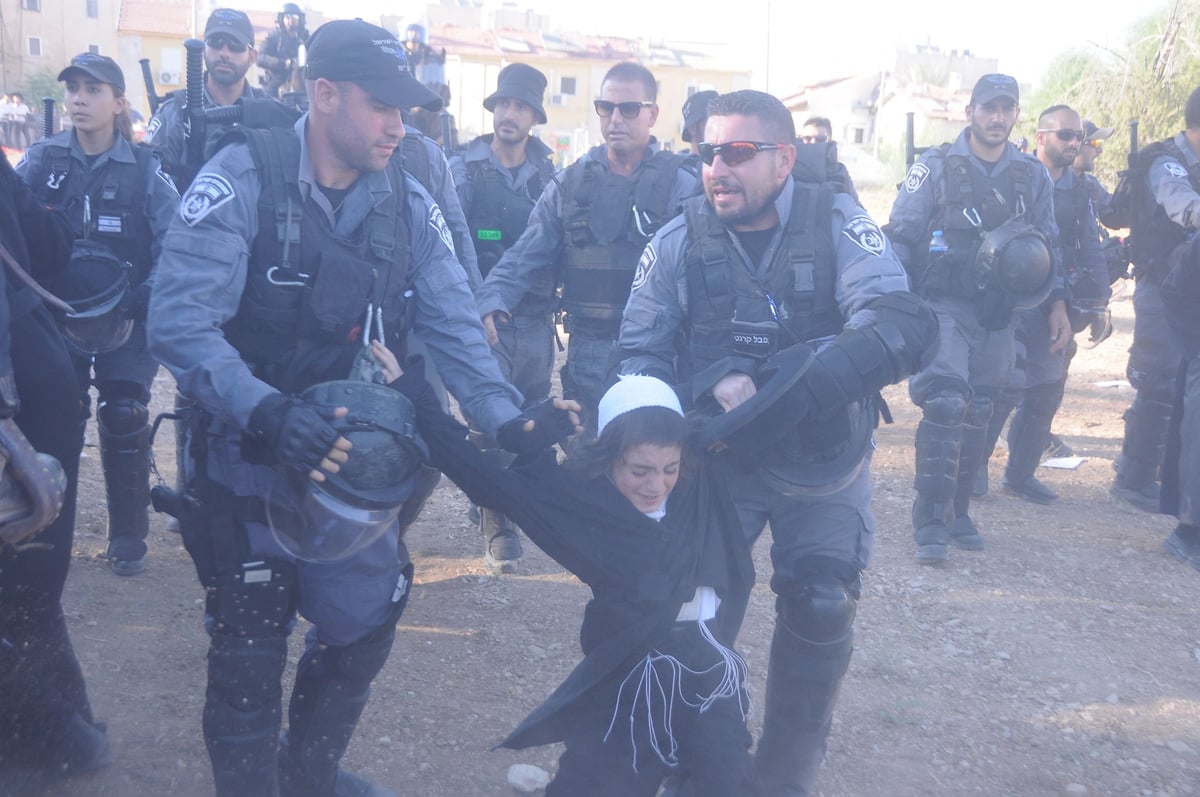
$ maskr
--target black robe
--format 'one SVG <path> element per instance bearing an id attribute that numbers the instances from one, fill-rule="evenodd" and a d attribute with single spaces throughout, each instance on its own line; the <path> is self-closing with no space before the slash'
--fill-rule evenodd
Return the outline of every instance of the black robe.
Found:
<path id="1" fill-rule="evenodd" d="M 431 451 L 431 463 L 457 484 L 476 504 L 503 512 L 539 547 L 590 587 L 594 596 L 587 606 L 580 634 L 584 658 L 562 684 L 500 744 L 515 750 L 564 740 L 582 701 L 613 700 L 612 690 L 672 627 L 682 605 L 692 599 L 698 586 L 711 586 L 722 600 L 715 618 L 707 623 L 716 640 L 732 649 L 755 577 L 748 544 L 742 532 L 731 497 L 699 451 L 687 452 L 693 461 L 670 495 L 664 520 L 656 521 L 637 510 L 606 477 L 587 480 L 557 464 L 552 451 L 532 461 L 519 459 L 508 471 L 485 461 L 478 450 L 465 439 L 466 429 L 426 402 L 414 401 L 418 406 L 419 428 Z"/>

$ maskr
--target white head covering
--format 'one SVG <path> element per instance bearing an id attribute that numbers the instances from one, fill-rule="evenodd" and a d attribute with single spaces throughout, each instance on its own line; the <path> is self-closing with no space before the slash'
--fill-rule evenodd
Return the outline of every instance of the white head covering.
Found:
<path id="1" fill-rule="evenodd" d="M 618 382 L 609 389 L 600 400 L 597 414 L 598 436 L 612 420 L 626 412 L 645 407 L 662 407 L 673 411 L 683 416 L 683 412 L 678 398 L 673 389 L 663 381 L 653 377 L 642 375 L 628 375 L 620 377 Z"/>

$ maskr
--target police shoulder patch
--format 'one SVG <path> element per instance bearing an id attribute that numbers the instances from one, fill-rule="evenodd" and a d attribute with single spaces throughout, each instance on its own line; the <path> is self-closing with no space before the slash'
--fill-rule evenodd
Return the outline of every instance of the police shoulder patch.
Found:
<path id="1" fill-rule="evenodd" d="M 1177 162 L 1168 160 L 1163 163 L 1164 168 L 1172 177 L 1179 178 L 1187 178 L 1187 169 Z"/>
<path id="2" fill-rule="evenodd" d="M 637 290 L 644 284 L 657 260 L 657 254 L 652 244 L 648 244 L 644 249 L 637 265 L 631 286 L 631 291 Z"/>
<path id="3" fill-rule="evenodd" d="M 913 164 L 906 177 L 904 183 L 905 190 L 909 193 L 914 193 L 919 190 L 929 175 L 930 171 L 928 167 L 923 163 L 918 162 Z"/>
<path id="4" fill-rule="evenodd" d="M 156 115 L 150 121 L 147 126 L 143 139 L 143 143 L 150 143 L 162 125 L 162 121 L 161 117 Z"/>
<path id="5" fill-rule="evenodd" d="M 843 228 L 843 234 L 863 250 L 875 255 L 882 255 L 886 247 L 886 238 L 875 221 L 868 216 L 860 215 L 850 219 Z"/>
<path id="6" fill-rule="evenodd" d="M 452 254 L 456 254 L 452 234 L 444 218 L 439 206 L 432 204 L 430 210 L 429 223 Z"/>
<path id="7" fill-rule="evenodd" d="M 197 176 L 180 202 L 180 216 L 190 226 L 194 226 L 217 208 L 236 197 L 231 183 L 223 176 L 210 173 L 205 173 Z"/>

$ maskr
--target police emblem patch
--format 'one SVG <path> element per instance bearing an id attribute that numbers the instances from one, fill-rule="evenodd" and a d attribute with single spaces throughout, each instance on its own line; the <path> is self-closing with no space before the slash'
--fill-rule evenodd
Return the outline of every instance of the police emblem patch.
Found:
<path id="1" fill-rule="evenodd" d="M 858 246 L 869 253 L 880 256 L 886 248 L 886 238 L 876 223 L 869 216 L 856 216 L 848 221 L 843 229 L 843 233 Z"/>
<path id="2" fill-rule="evenodd" d="M 909 193 L 914 193 L 920 189 L 930 172 L 928 167 L 922 163 L 915 163 L 910 169 L 905 179 L 904 184 L 905 190 Z"/>
<path id="3" fill-rule="evenodd" d="M 143 140 L 144 143 L 150 143 L 157 132 L 161 127 L 162 121 L 160 117 L 154 116 L 147 125 Z"/>
<path id="4" fill-rule="evenodd" d="M 1168 161 L 1163 164 L 1166 171 L 1172 176 L 1176 178 L 1187 178 L 1187 170 L 1180 164 L 1172 161 Z"/>
<path id="5" fill-rule="evenodd" d="M 207 173 L 197 176 L 180 202 L 180 216 L 190 226 L 194 226 L 214 210 L 235 197 L 235 192 L 227 179 L 219 175 Z"/>
<path id="6" fill-rule="evenodd" d="M 440 209 L 437 205 L 432 205 L 430 213 L 430 224 L 451 253 L 455 255 L 455 250 L 452 235 Z"/>
<path id="7" fill-rule="evenodd" d="M 637 265 L 631 286 L 631 292 L 639 289 L 645 282 L 654 265 L 657 261 L 657 253 L 651 245 L 647 245 L 644 249 Z"/>

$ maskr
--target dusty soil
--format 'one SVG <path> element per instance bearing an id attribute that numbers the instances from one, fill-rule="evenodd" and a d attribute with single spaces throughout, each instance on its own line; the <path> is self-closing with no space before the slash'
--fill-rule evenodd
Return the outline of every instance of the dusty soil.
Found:
<path id="1" fill-rule="evenodd" d="M 936 570 L 914 564 L 910 528 L 913 433 L 918 416 L 901 387 L 886 392 L 897 422 L 880 430 L 874 468 L 877 541 L 857 619 L 857 649 L 841 697 L 817 795 L 855 797 L 939 795 L 1086 795 L 1194 797 L 1200 793 L 1200 573 L 1169 558 L 1159 547 L 1174 521 L 1138 511 L 1108 495 L 1131 389 L 1095 385 L 1122 377 L 1133 322 L 1128 300 L 1114 304 L 1117 333 L 1101 347 L 1078 355 L 1056 430 L 1087 460 L 1078 470 L 1038 472 L 1063 497 L 1045 508 L 1005 495 L 998 486 L 1005 455 L 1003 441 L 992 463 L 992 491 L 972 512 L 989 545 L 984 553 L 953 552 L 949 566 Z M 512 794 L 505 777 L 509 766 L 523 761 L 554 771 L 558 748 L 513 752 L 490 749 L 560 681 L 578 659 L 577 630 L 587 590 L 530 545 L 517 574 L 492 577 L 481 560 L 482 542 L 466 518 L 466 501 L 454 486 L 444 482 L 408 538 L 418 577 L 391 659 L 380 676 L 345 764 L 404 795 L 463 797 Z M 48 790 L 63 797 L 198 797 L 213 793 L 199 725 L 204 692 L 206 637 L 201 624 L 201 589 L 178 537 L 166 531 L 164 516 L 153 521 L 147 572 L 137 578 L 119 579 L 103 563 L 105 511 L 93 428 L 85 455 L 74 561 L 64 603 L 98 716 L 107 721 L 118 762 L 111 770 Z M 739 645 L 750 664 L 755 705 L 760 707 L 773 611 L 765 536 L 755 552 L 759 576 Z M 172 480 L 172 435 L 162 433 L 155 449 L 167 480 Z M 156 384 L 156 409 L 165 409 L 173 386 L 165 372 Z M 292 666 L 300 652 L 303 624 L 292 640 Z M 756 733 L 762 713 L 756 708 L 750 723 Z"/>

